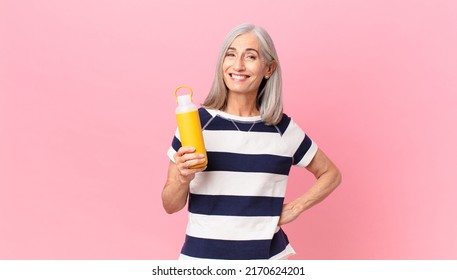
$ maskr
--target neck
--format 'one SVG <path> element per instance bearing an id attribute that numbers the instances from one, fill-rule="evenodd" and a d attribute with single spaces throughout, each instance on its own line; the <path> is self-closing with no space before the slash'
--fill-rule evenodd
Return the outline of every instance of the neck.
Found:
<path id="1" fill-rule="evenodd" d="M 260 113 L 257 107 L 256 102 L 256 96 L 250 95 L 241 95 L 237 94 L 229 93 L 227 97 L 227 105 L 224 111 L 229 114 L 243 117 L 247 117 L 258 116 Z"/>

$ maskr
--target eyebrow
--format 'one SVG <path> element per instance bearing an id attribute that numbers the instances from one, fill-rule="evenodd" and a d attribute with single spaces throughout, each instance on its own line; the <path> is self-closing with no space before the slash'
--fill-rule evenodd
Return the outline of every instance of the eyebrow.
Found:
<path id="1" fill-rule="evenodd" d="M 254 48 L 246 48 L 245 51 L 254 51 L 258 54 L 259 54 L 258 50 Z M 233 47 L 229 47 L 228 50 L 237 50 L 237 49 Z"/>

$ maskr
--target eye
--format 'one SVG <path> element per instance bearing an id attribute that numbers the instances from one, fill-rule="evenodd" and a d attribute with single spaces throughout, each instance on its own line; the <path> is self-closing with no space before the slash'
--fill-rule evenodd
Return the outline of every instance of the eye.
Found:
<path id="1" fill-rule="evenodd" d="M 257 59 L 257 56 L 254 54 L 247 54 L 245 57 L 246 60 L 253 61 Z"/>
<path id="2" fill-rule="evenodd" d="M 235 57 L 235 54 L 232 52 L 227 52 L 225 56 L 228 57 Z"/>

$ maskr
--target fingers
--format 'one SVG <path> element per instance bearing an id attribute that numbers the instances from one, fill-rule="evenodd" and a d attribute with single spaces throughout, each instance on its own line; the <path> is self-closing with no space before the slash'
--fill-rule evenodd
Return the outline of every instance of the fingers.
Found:
<path id="1" fill-rule="evenodd" d="M 182 176 L 191 176 L 193 177 L 188 179 L 192 180 L 195 173 L 203 171 L 207 167 L 199 168 L 191 168 L 194 166 L 205 162 L 204 155 L 195 153 L 195 147 L 181 147 L 174 156 L 175 163 L 179 171 Z"/>
<path id="2" fill-rule="evenodd" d="M 175 162 L 177 165 L 181 165 L 185 168 L 190 168 L 195 165 L 202 163 L 205 161 L 204 155 L 202 154 L 195 153 L 195 148 L 191 147 L 181 147 L 174 156 Z"/>
<path id="3" fill-rule="evenodd" d="M 179 148 L 179 149 L 176 154 L 178 155 L 176 156 L 183 156 L 185 154 L 189 153 L 193 153 L 195 152 L 195 148 L 193 147 L 187 146 L 186 146 Z"/>
<path id="4" fill-rule="evenodd" d="M 295 203 L 287 203 L 283 205 L 283 207 L 279 222 L 278 223 L 279 226 L 290 223 L 291 222 L 298 218 L 298 217 L 300 214 L 300 213 L 295 205 Z"/>
<path id="5" fill-rule="evenodd" d="M 179 165 L 177 165 L 177 167 L 179 174 L 179 178 L 181 182 L 185 183 L 189 183 L 195 178 L 195 174 L 199 172 L 201 172 L 206 169 L 206 166 L 205 166 L 201 168 L 187 168 L 183 167 L 183 164 Z"/>

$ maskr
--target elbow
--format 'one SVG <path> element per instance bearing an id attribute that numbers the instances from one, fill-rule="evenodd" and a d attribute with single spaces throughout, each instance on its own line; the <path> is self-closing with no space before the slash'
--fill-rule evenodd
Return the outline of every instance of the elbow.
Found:
<path id="1" fill-rule="evenodd" d="M 174 210 L 163 202 L 165 201 L 162 201 L 162 206 L 165 211 L 167 214 L 172 214 L 176 212 L 174 211 L 172 211 Z"/>
<path id="2" fill-rule="evenodd" d="M 339 169 L 337 168 L 335 168 L 335 175 L 334 184 L 334 188 L 338 187 L 341 184 L 342 180 L 342 175 Z"/>
<path id="3" fill-rule="evenodd" d="M 166 205 L 164 202 L 163 207 L 164 209 L 167 214 L 173 214 L 180 211 L 180 210 L 184 208 L 185 205 L 180 206 L 174 205 Z"/>
<path id="4" fill-rule="evenodd" d="M 326 182 L 327 189 L 331 192 L 334 190 L 341 184 L 342 180 L 342 175 L 340 171 L 336 166 L 332 164 L 327 170 L 318 176 L 316 176 L 317 180 L 321 179 Z"/>
<path id="5" fill-rule="evenodd" d="M 163 200 L 162 203 L 163 208 L 167 214 L 173 214 L 180 211 L 180 210 L 184 208 L 185 204 L 183 205 L 179 204 L 175 201 L 169 201 Z"/>
<path id="6" fill-rule="evenodd" d="M 165 207 L 164 208 L 165 212 L 168 214 L 173 214 L 177 212 L 176 210 Z"/>
<path id="7" fill-rule="evenodd" d="M 174 206 L 169 203 L 166 203 L 163 199 L 162 204 L 163 208 L 167 214 L 173 214 L 179 211 L 181 209 L 178 209 L 178 208 Z"/>
<path id="8" fill-rule="evenodd" d="M 165 185 L 164 190 L 163 188 L 161 196 L 162 202 L 162 206 L 166 213 L 169 214 L 173 214 L 179 211 L 182 207 L 180 207 L 180 203 L 179 202 L 174 195 L 170 194 L 170 193 Z"/>

